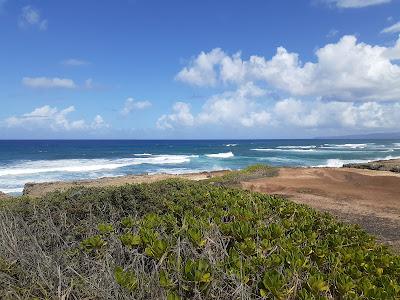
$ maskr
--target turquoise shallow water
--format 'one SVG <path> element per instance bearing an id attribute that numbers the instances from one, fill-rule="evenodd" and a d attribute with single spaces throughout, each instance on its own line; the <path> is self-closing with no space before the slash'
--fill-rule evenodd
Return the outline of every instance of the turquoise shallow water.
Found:
<path id="1" fill-rule="evenodd" d="M 400 140 L 323 140 L 310 139 L 306 140 L 170 140 L 154 140 L 148 141 L 130 140 L 73 140 L 65 141 L 61 140 L 41 141 L 0 141 L 0 191 L 8 193 L 21 193 L 25 182 L 38 182 L 62 180 L 90 179 L 108 176 L 120 176 L 130 174 L 153 173 L 184 173 L 209 170 L 232 169 L 239 169 L 255 163 L 262 163 L 278 166 L 327 166 L 338 167 L 350 162 L 360 162 L 381 159 L 400 158 Z"/>

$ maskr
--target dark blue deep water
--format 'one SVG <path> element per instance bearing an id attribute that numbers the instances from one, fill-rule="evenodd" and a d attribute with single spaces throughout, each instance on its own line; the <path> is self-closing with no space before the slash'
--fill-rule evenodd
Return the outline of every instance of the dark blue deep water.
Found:
<path id="1" fill-rule="evenodd" d="M 255 163 L 264 163 L 277 166 L 341 166 L 345 163 L 395 158 L 400 158 L 400 140 L 320 140 L 310 139 L 308 140 L 159 140 L 88 140 L 14 141 L 0 141 L 0 191 L 8 193 L 17 193 L 21 192 L 26 182 L 35 182 L 97 178 L 107 176 L 119 176 L 129 174 L 152 173 L 183 173 L 208 170 L 231 169 L 239 169 Z"/>

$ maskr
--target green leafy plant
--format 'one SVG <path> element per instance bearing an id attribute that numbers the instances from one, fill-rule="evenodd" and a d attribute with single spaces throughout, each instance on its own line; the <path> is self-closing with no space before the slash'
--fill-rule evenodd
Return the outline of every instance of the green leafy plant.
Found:
<path id="1" fill-rule="evenodd" d="M 114 272 L 114 276 L 117 283 L 122 287 L 130 291 L 130 292 L 134 291 L 137 287 L 138 281 L 136 276 L 134 272 L 132 271 L 126 271 L 121 267 L 116 267 L 115 271 Z"/>
<path id="2" fill-rule="evenodd" d="M 107 235 L 113 232 L 114 230 L 113 225 L 111 224 L 102 223 L 98 225 L 98 229 L 100 233 L 100 234 Z"/>
<path id="3" fill-rule="evenodd" d="M 86 239 L 81 242 L 81 245 L 85 250 L 90 251 L 95 250 L 99 250 L 106 246 L 107 242 L 103 240 L 101 236 L 97 235 L 96 235 Z"/>
<path id="4" fill-rule="evenodd" d="M 400 299 L 400 258 L 356 226 L 341 223 L 331 216 L 277 197 L 230 188 L 211 182 L 191 182 L 180 180 L 169 180 L 150 184 L 129 185 L 104 189 L 77 189 L 51 194 L 42 199 L 19 198 L 0 203 L 0 299 L 40 299 L 59 298 L 60 293 L 67 293 L 71 299 L 160 299 L 251 299 L 255 298 L 276 299 Z M 49 271 L 49 262 L 57 262 L 57 272 Z"/>
<path id="5" fill-rule="evenodd" d="M 128 247 L 129 248 L 133 248 L 138 246 L 142 244 L 142 240 L 139 234 L 133 234 L 129 232 L 127 232 L 120 236 L 119 238 L 124 246 Z"/>

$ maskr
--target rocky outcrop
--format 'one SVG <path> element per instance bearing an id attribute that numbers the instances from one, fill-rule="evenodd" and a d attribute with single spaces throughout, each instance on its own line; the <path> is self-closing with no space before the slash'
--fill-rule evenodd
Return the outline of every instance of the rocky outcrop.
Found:
<path id="1" fill-rule="evenodd" d="M 393 172 L 400 173 L 400 159 L 393 159 L 391 160 L 384 160 L 376 161 L 365 163 L 356 163 L 346 164 L 342 167 L 349 168 L 368 169 L 372 170 L 385 171 L 389 171 Z"/>

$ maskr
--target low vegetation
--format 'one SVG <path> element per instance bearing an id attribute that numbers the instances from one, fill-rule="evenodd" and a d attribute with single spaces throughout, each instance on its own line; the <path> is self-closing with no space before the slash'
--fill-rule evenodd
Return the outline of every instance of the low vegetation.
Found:
<path id="1" fill-rule="evenodd" d="M 41 199 L 21 198 L 4 202 L 0 208 L 0 299 L 7 299 L 264 299 L 398 299 L 400 295 L 400 258 L 392 254 L 383 246 L 376 243 L 373 238 L 355 226 L 343 224 L 326 214 L 321 214 L 307 207 L 276 197 L 206 183 L 177 180 L 169 180 L 160 182 L 111 188 L 81 188 L 49 194 Z M 237 175 L 246 177 L 246 171 Z M 228 179 L 234 183 L 236 177 Z"/>
<path id="2" fill-rule="evenodd" d="M 246 181 L 262 178 L 269 177 L 277 176 L 279 171 L 278 168 L 262 164 L 257 164 L 248 167 L 244 169 L 231 171 L 226 174 L 221 176 L 217 176 L 209 179 L 206 182 L 214 185 L 230 187 L 235 187 L 240 186 L 240 183 Z"/>

